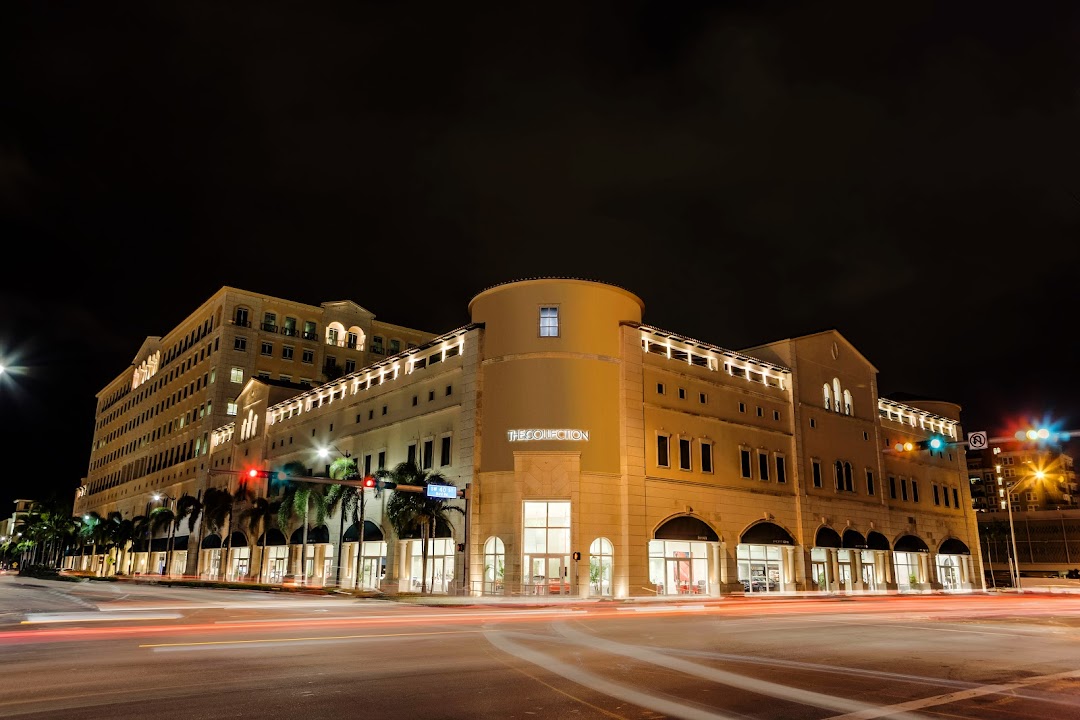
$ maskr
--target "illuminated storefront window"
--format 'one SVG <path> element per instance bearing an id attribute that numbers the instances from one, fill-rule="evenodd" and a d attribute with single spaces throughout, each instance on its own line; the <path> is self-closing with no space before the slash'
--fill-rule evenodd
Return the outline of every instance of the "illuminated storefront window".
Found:
<path id="1" fill-rule="evenodd" d="M 543 502 L 525 501 L 524 506 L 523 521 L 523 572 L 526 592 L 534 594 L 569 594 L 570 536 L 570 503 L 566 501 Z"/>
<path id="2" fill-rule="evenodd" d="M 699 594 L 708 594 L 708 542 L 672 540 L 650 540 L 649 545 L 649 562 L 650 580 L 658 595 Z"/>

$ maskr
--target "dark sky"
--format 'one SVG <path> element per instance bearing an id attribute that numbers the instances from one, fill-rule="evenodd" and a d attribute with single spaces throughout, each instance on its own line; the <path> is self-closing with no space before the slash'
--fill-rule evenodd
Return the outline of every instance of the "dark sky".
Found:
<path id="1" fill-rule="evenodd" d="M 389 322 L 441 332 L 466 323 L 469 298 L 495 282 L 546 275 L 581 277 L 620 284 L 644 299 L 646 322 L 735 350 L 835 327 L 879 369 L 879 388 L 959 402 L 966 430 L 998 431 L 1029 417 L 1080 426 L 1076 308 L 1080 229 L 1080 2 L 762 3 L 633 2 L 548 4 L 183 2 L 102 3 L 9 1 L 0 7 L 0 213 L 4 278 L 0 293 L 0 356 L 23 369 L 2 379 L 0 403 L 8 471 L 0 479 L 0 516 L 15 497 L 71 496 L 88 464 L 96 393 L 130 363 L 145 336 L 164 334 L 224 284 L 307 302 L 353 299 Z"/>

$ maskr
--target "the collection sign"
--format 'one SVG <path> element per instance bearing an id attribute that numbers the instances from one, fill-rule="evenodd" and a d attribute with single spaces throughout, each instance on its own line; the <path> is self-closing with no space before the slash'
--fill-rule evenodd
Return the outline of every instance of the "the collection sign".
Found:
<path id="1" fill-rule="evenodd" d="M 589 441 L 589 431 L 577 429 L 522 429 L 507 431 L 508 441 L 513 442 L 554 440 L 559 441 Z"/>

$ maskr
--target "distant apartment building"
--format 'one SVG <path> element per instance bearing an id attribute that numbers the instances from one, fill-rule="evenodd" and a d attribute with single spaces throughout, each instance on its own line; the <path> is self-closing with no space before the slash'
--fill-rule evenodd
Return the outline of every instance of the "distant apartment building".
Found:
<path id="1" fill-rule="evenodd" d="M 968 452 L 968 466 L 973 508 L 977 514 L 982 554 L 987 565 L 998 577 L 1008 576 L 1012 555 L 1012 541 L 1015 535 L 1017 566 L 1021 572 L 1029 575 L 1063 574 L 1080 567 L 1080 490 L 1072 458 L 1050 443 L 1006 441 L 987 449 Z M 1010 509 L 1012 516 L 1011 528 L 1009 521 Z"/>

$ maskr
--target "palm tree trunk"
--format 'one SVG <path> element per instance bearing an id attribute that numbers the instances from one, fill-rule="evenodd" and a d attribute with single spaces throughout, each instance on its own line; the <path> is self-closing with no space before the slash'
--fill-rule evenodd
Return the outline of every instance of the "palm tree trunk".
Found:
<path id="1" fill-rule="evenodd" d="M 303 521 L 302 538 L 301 569 L 302 585 L 307 586 L 307 579 L 306 555 L 309 505 L 310 493 L 305 493 L 305 509 Z"/>
<path id="2" fill-rule="evenodd" d="M 224 546 L 223 544 L 224 551 L 222 560 L 219 566 L 218 580 L 228 580 L 228 572 L 229 556 L 231 548 L 231 538 L 232 534 L 231 527 L 231 512 L 228 516 L 225 524 L 228 530 L 228 534 Z"/>
<path id="3" fill-rule="evenodd" d="M 358 528 L 358 538 L 355 585 L 358 590 L 362 589 L 362 582 L 365 527 L 364 506 L 365 498 L 364 494 L 365 490 L 361 488 L 360 493 L 359 507 L 355 515 Z"/>
<path id="4" fill-rule="evenodd" d="M 429 592 L 433 592 L 435 583 L 435 575 L 436 563 L 434 563 L 434 558 L 432 558 L 432 569 L 431 584 L 429 588 Z M 434 545 L 435 533 L 435 521 L 433 516 L 431 523 L 431 529 L 429 534 L 432 539 L 432 546 Z"/>
<path id="5" fill-rule="evenodd" d="M 335 587 L 340 587 L 341 583 L 341 568 L 343 559 L 341 553 L 343 545 L 343 541 L 345 517 L 344 505 L 342 503 L 339 521 L 339 536 L 335 553 L 335 563 L 336 567 L 335 580 Z"/>
<path id="6" fill-rule="evenodd" d="M 267 535 L 265 527 L 265 521 L 263 521 L 262 526 L 263 531 L 262 534 L 262 545 L 260 555 L 260 565 L 258 575 L 258 582 L 260 585 L 263 581 L 263 568 L 266 559 L 265 555 Z"/>
<path id="7" fill-rule="evenodd" d="M 422 526 L 421 533 L 422 545 L 421 550 L 422 560 L 421 583 L 421 593 L 424 594 L 427 592 L 426 585 L 426 573 L 428 553 L 428 543 L 429 531 L 426 523 Z"/>

